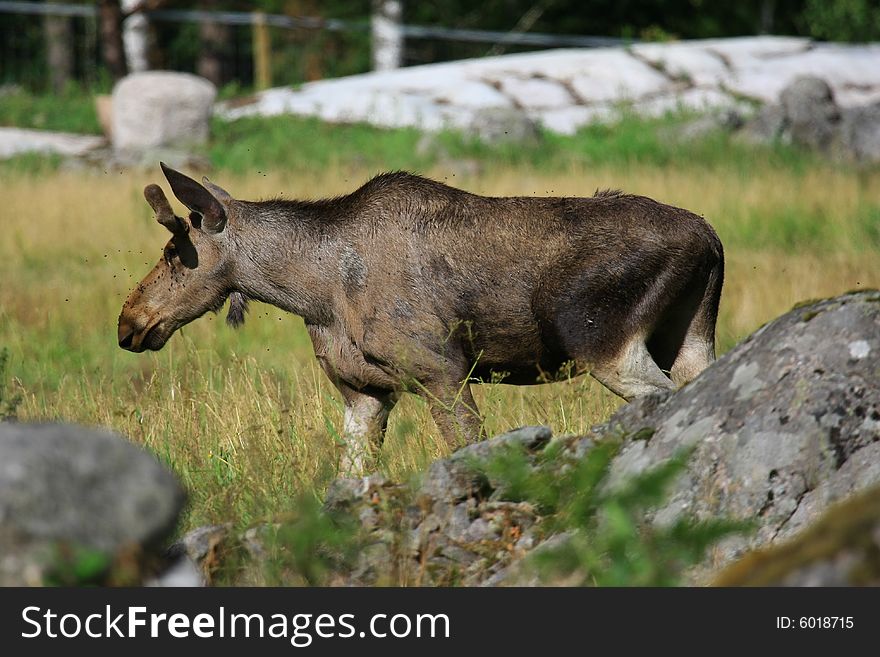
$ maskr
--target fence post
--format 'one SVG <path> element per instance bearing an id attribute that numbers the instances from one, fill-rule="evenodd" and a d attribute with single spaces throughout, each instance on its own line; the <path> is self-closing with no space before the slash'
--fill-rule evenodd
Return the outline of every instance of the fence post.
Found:
<path id="1" fill-rule="evenodd" d="M 253 46 L 254 78 L 256 89 L 266 89 L 272 87 L 271 52 L 270 35 L 264 12 L 253 12 L 252 28 Z"/>

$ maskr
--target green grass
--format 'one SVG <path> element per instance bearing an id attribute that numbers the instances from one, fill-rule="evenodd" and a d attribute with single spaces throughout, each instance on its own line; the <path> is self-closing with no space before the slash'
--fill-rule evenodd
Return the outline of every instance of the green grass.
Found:
<path id="1" fill-rule="evenodd" d="M 23 89 L 0 95 L 0 126 L 15 127 L 89 134 L 102 134 L 95 107 L 94 96 L 72 86 L 60 95 L 33 94 Z"/>
<path id="2" fill-rule="evenodd" d="M 738 176 L 749 176 L 757 158 L 770 167 L 802 173 L 820 162 L 810 154 L 782 144 L 758 147 L 738 143 L 720 129 L 687 141 L 674 137 L 675 129 L 692 116 L 673 114 L 657 119 L 648 119 L 626 114 L 618 123 L 586 126 L 571 137 L 544 131 L 535 143 L 502 143 L 491 145 L 458 132 L 448 131 L 427 137 L 415 129 L 383 129 L 362 124 L 332 125 L 313 118 L 288 116 L 266 118 L 252 117 L 230 122 L 216 119 L 213 124 L 213 140 L 208 152 L 212 163 L 219 169 L 242 174 L 281 168 L 296 171 L 333 166 L 343 166 L 381 170 L 397 169 L 423 171 L 440 163 L 471 161 L 490 167 L 498 166 L 532 168 L 544 171 L 567 171 L 594 166 L 674 166 L 678 168 L 719 168 Z"/>
<path id="3" fill-rule="evenodd" d="M 311 171 L 341 166 L 353 166 L 375 170 L 400 169 L 423 169 L 433 163 L 433 158 L 426 156 L 421 157 L 416 153 L 419 134 L 416 130 L 384 130 L 364 125 L 331 125 L 312 118 L 286 117 L 262 118 L 247 118 L 232 122 L 217 120 L 213 121 L 213 139 L 208 151 L 212 164 L 219 169 L 240 174 L 259 174 L 270 170 Z"/>

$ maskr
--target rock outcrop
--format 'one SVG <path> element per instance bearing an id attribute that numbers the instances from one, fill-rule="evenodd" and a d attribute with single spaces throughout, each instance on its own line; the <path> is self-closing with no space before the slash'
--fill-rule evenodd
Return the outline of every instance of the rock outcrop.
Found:
<path id="1" fill-rule="evenodd" d="M 330 122 L 365 122 L 385 127 L 414 127 L 428 132 L 449 128 L 478 134 L 487 110 L 520 114 L 519 124 L 530 120 L 553 132 L 570 135 L 586 124 L 618 118 L 624 110 L 651 117 L 681 109 L 698 112 L 735 109 L 749 113 L 752 104 L 778 103 L 782 90 L 800 76 L 814 75 L 830 81 L 837 103 L 848 109 L 880 101 L 880 48 L 876 45 L 847 45 L 812 42 L 802 38 L 764 36 L 640 44 L 625 48 L 563 49 L 426 65 L 313 82 L 296 89 L 278 88 L 219 105 L 218 114 L 228 119 L 257 115 L 292 114 L 317 117 Z"/>
<path id="2" fill-rule="evenodd" d="M 649 440 L 628 442 L 615 461 L 613 473 L 620 481 L 670 457 L 683 447 L 694 448 L 686 474 L 679 480 L 668 502 L 654 514 L 656 522 L 669 522 L 684 512 L 702 518 L 725 516 L 757 519 L 758 529 L 750 538 L 727 541 L 714 551 L 712 566 L 723 565 L 747 550 L 789 537 L 815 520 L 827 506 L 880 481 L 880 291 L 853 293 L 799 307 L 759 329 L 685 388 L 665 397 L 646 397 L 622 408 L 609 423 L 630 432 L 649 426 L 654 432 Z"/>

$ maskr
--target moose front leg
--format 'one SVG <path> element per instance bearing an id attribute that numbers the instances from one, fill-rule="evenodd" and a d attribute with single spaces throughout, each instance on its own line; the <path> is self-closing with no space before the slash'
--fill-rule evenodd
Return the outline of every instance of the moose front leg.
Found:
<path id="1" fill-rule="evenodd" d="M 343 430 L 344 450 L 340 460 L 339 473 L 343 476 L 360 476 L 376 469 L 376 462 L 383 442 L 389 415 L 396 401 L 395 393 L 368 393 L 356 390 L 340 381 L 337 386 L 343 394 L 345 405 Z"/>
<path id="2" fill-rule="evenodd" d="M 318 362 L 330 380 L 342 394 L 345 404 L 343 433 L 344 449 L 339 466 L 339 473 L 343 476 L 360 476 L 375 469 L 375 463 L 383 441 L 389 414 L 397 400 L 397 394 L 394 390 L 394 381 L 382 372 L 369 366 L 360 352 L 353 347 L 351 339 L 342 331 L 333 332 L 324 327 L 313 325 L 307 325 Z M 354 385 L 355 380 L 362 385 Z"/>
<path id="3" fill-rule="evenodd" d="M 437 427 L 451 449 L 475 442 L 480 438 L 482 427 L 482 420 L 468 382 L 465 380 L 457 384 L 451 383 L 442 383 L 424 386 L 423 395 L 430 403 L 431 413 Z"/>

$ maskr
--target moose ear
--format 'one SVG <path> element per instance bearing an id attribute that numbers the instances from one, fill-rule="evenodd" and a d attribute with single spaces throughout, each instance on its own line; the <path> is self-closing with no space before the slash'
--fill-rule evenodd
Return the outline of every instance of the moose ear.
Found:
<path id="1" fill-rule="evenodd" d="M 189 229 L 188 225 L 179 217 L 175 215 L 163 191 L 158 185 L 150 184 L 145 187 L 144 192 L 144 196 L 155 213 L 157 221 L 174 234 L 186 234 Z"/>
<path id="2" fill-rule="evenodd" d="M 226 190 L 211 182 L 207 177 L 203 177 L 202 183 L 217 200 L 221 202 L 221 204 L 228 204 L 234 200 L 230 194 Z"/>
<path id="3" fill-rule="evenodd" d="M 220 233 L 225 227 L 227 218 L 225 210 L 220 202 L 204 187 L 196 181 L 173 169 L 167 167 L 164 163 L 160 163 L 163 172 L 170 185 L 175 196 L 187 207 L 192 211 L 202 215 L 202 229 L 210 233 Z"/>

